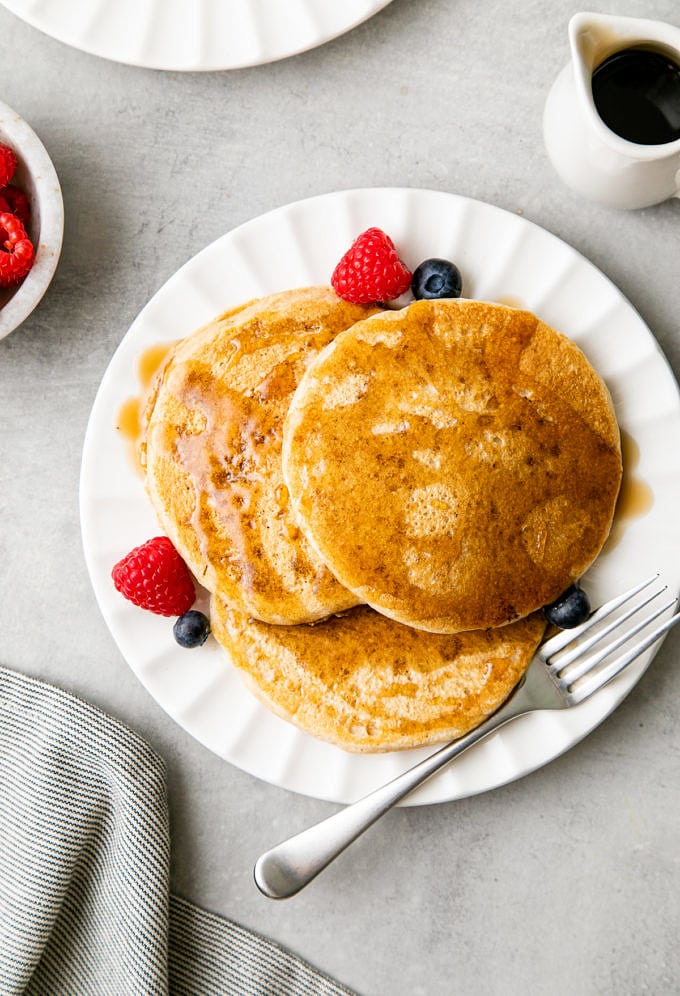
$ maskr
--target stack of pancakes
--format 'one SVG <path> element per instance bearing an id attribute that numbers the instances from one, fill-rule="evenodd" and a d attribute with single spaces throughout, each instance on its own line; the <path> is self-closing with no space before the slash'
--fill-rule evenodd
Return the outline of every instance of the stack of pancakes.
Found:
<path id="1" fill-rule="evenodd" d="M 619 434 L 608 390 L 576 345 L 526 311 L 468 300 L 419 301 L 397 312 L 347 304 L 326 287 L 312 287 L 271 295 L 229 313 L 180 342 L 168 357 L 148 396 L 142 452 L 148 492 L 162 527 L 211 596 L 212 631 L 258 696 L 274 711 L 314 735 L 350 750 L 378 751 L 436 742 L 462 735 L 495 710 L 519 681 L 544 631 L 541 607 L 557 597 L 594 561 L 608 534 L 622 475 Z"/>

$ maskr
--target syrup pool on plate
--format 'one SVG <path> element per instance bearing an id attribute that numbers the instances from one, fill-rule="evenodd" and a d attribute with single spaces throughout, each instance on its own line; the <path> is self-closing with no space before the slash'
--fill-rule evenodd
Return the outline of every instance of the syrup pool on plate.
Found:
<path id="1" fill-rule="evenodd" d="M 116 427 L 128 444 L 131 462 L 136 472 L 141 472 L 137 452 L 137 447 L 140 441 L 142 429 L 141 421 L 142 407 L 144 396 L 157 372 L 161 367 L 175 343 L 171 342 L 155 344 L 147 348 L 140 356 L 137 367 L 137 375 L 140 386 L 140 393 L 127 398 L 121 406 L 117 414 Z"/>
<path id="2" fill-rule="evenodd" d="M 604 548 L 607 552 L 618 544 L 631 520 L 645 515 L 651 508 L 654 502 L 654 493 L 649 485 L 637 475 L 636 470 L 640 456 L 640 447 L 629 433 L 622 431 L 621 436 L 623 475 L 611 530 Z"/>

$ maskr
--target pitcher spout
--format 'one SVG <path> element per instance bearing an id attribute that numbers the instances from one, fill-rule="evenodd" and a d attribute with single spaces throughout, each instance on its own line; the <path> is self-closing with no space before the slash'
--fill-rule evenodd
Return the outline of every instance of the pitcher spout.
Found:
<path id="1" fill-rule="evenodd" d="M 587 12 L 581 12 L 572 16 L 568 29 L 571 52 L 575 71 L 589 82 L 595 68 L 611 55 L 627 47 L 654 47 L 666 52 L 676 59 L 680 53 L 680 29 L 670 24 L 653 20 Z"/>

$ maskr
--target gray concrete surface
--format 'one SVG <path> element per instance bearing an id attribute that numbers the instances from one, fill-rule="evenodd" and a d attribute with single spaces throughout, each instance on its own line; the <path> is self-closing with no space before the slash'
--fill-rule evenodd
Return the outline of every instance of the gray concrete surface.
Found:
<path id="1" fill-rule="evenodd" d="M 119 717 L 149 740 L 167 761 L 173 828 L 173 888 L 182 895 L 272 937 L 366 996 L 663 994 L 680 992 L 678 823 L 680 631 L 669 637 L 647 674 L 612 717 L 578 746 L 539 772 L 496 791 L 460 802 L 395 811 L 294 901 L 276 904 L 261 897 L 251 881 L 254 857 L 278 839 L 333 811 L 334 807 L 259 782 L 208 753 L 172 722 L 141 687 L 115 647 L 91 591 L 81 548 L 77 499 L 81 445 L 96 387 L 118 342 L 149 297 L 189 257 L 231 227 L 277 205 L 332 189 L 374 185 L 411 185 L 454 191 L 518 211 L 577 247 L 618 284 L 655 333 L 676 372 L 680 369 L 678 201 L 627 215 L 587 204 L 561 186 L 542 151 L 541 114 L 548 87 L 568 56 L 566 24 L 577 7 L 566 0 L 395 0 L 375 18 L 326 46 L 277 64 L 234 72 L 186 75 L 150 71 L 101 61 L 49 39 L 0 8 L 0 98 L 25 116 L 49 149 L 63 186 L 67 222 L 62 260 L 49 294 L 23 328 L 0 343 L 0 601 L 2 663 L 68 688 Z M 590 8 L 680 22 L 675 0 L 613 0 Z"/>

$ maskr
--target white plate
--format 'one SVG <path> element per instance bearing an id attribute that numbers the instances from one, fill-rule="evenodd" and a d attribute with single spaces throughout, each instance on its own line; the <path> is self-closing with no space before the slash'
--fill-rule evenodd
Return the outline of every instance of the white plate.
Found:
<path id="1" fill-rule="evenodd" d="M 389 233 L 411 269 L 430 255 L 455 259 L 463 271 L 465 296 L 522 304 L 577 341 L 610 386 L 621 427 L 640 447 L 634 473 L 653 493 L 653 503 L 646 513 L 619 524 L 619 539 L 602 553 L 585 580 L 596 602 L 658 571 L 674 592 L 680 588 L 680 516 L 676 513 L 680 482 L 680 402 L 676 382 L 650 331 L 614 285 L 571 247 L 523 218 L 486 204 L 450 194 L 412 189 L 369 189 L 334 193 L 291 204 L 262 216 L 221 237 L 184 265 L 152 298 L 127 333 L 106 371 L 93 407 L 85 441 L 81 480 L 81 517 L 85 553 L 95 592 L 107 623 L 125 659 L 158 703 L 184 728 L 218 755 L 263 780 L 315 797 L 346 803 L 391 777 L 424 756 L 424 749 L 370 756 L 349 754 L 309 737 L 265 710 L 244 687 L 237 673 L 211 639 L 200 650 L 184 651 L 173 642 L 170 622 L 126 603 L 113 588 L 109 570 L 125 552 L 158 532 L 155 518 L 114 423 L 124 400 L 140 392 L 135 369 L 142 353 L 155 343 L 179 339 L 228 308 L 250 298 L 287 288 L 327 282 L 335 263 L 359 232 L 376 224 Z M 633 686 L 652 657 L 648 655 L 589 701 L 572 710 L 525 716 L 470 751 L 411 796 L 408 803 L 429 803 L 456 799 L 496 787 L 538 768 L 577 742 L 606 717 Z"/>
<path id="2" fill-rule="evenodd" d="M 267 63 L 305 51 L 345 33 L 387 5 L 391 0 L 0 0 L 6 8 L 34 27 L 62 42 L 95 55 L 116 61 L 155 69 L 199 71 L 228 69 Z"/>

